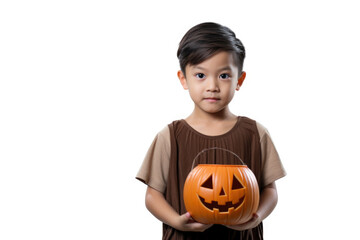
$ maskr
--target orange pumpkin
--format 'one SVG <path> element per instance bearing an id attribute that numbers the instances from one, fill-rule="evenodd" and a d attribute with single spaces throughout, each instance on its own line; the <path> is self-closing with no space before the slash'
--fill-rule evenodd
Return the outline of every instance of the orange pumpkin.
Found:
<path id="1" fill-rule="evenodd" d="M 185 182 L 183 195 L 186 209 L 196 221 L 207 224 L 215 224 L 234 225 L 244 223 L 250 220 L 257 210 L 259 202 L 259 190 L 256 178 L 250 169 L 244 165 L 228 165 L 206 164 L 200 164 L 189 173 Z"/>

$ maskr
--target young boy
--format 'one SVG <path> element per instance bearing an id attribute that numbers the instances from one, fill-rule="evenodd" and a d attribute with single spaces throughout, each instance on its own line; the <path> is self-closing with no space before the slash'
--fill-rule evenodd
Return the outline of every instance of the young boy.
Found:
<path id="1" fill-rule="evenodd" d="M 194 111 L 185 119 L 174 121 L 157 134 L 136 177 L 148 185 L 145 202 L 148 209 L 153 215 L 163 222 L 163 239 L 263 239 L 262 221 L 272 212 L 277 203 L 277 193 L 275 181 L 286 174 L 272 141 L 267 131 L 263 126 L 251 119 L 237 116 L 231 113 L 228 105 L 231 101 L 234 95 L 240 88 L 246 76 L 243 70 L 243 63 L 245 56 L 245 50 L 241 42 L 229 28 L 215 23 L 202 23 L 190 29 L 184 36 L 180 43 L 177 55 L 182 69 L 178 71 L 178 77 L 184 89 L 188 91 L 194 103 Z M 231 226 L 215 225 L 207 225 L 194 221 L 186 210 L 183 201 L 183 189 L 185 180 L 192 167 L 193 160 L 201 150 L 215 147 L 227 149 L 237 154 L 255 174 L 260 188 L 260 202 L 257 212 L 250 221 L 243 224 Z M 225 160 L 214 157 L 205 158 L 205 163 L 224 163 Z"/>

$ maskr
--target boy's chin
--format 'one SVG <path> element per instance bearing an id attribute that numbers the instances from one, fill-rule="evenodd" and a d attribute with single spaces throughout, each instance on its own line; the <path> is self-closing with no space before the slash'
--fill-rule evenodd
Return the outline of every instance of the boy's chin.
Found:
<path id="1" fill-rule="evenodd" d="M 207 114 L 216 115 L 221 114 L 225 112 L 226 107 L 221 108 L 209 107 L 204 107 L 199 109 L 201 110 L 201 111 Z"/>

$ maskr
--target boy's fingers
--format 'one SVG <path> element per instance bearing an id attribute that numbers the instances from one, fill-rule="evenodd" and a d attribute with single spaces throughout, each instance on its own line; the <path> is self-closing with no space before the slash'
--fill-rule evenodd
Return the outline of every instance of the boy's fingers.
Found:
<path id="1" fill-rule="evenodd" d="M 213 225 L 208 225 L 196 222 L 189 224 L 191 225 L 191 229 L 194 231 L 197 231 L 202 232 L 206 230 L 207 229 Z"/>
<path id="2" fill-rule="evenodd" d="M 190 213 L 189 212 L 185 212 L 187 213 L 183 214 L 180 216 L 183 223 L 187 223 L 191 218 Z"/>
<path id="3" fill-rule="evenodd" d="M 252 219 L 250 219 L 248 223 L 257 221 L 259 217 L 255 212 L 252 217 Z M 247 224 L 246 222 L 245 224 Z"/>
<path id="4" fill-rule="evenodd" d="M 185 212 L 187 213 L 181 215 L 180 217 L 182 222 L 185 226 L 186 223 L 188 229 L 191 229 L 193 231 L 201 231 L 201 232 L 212 226 L 213 225 L 209 225 L 201 223 L 194 221 L 189 212 Z"/>

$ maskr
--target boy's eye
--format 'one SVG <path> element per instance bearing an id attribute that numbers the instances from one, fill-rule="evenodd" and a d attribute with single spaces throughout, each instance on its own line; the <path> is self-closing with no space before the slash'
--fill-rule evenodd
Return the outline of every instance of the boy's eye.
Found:
<path id="1" fill-rule="evenodd" d="M 201 73 L 197 73 L 196 76 L 197 78 L 201 79 L 205 78 L 205 74 Z"/>
<path id="2" fill-rule="evenodd" d="M 229 74 L 224 74 L 226 73 L 220 75 L 221 80 L 222 79 L 226 79 L 230 78 Z"/>

